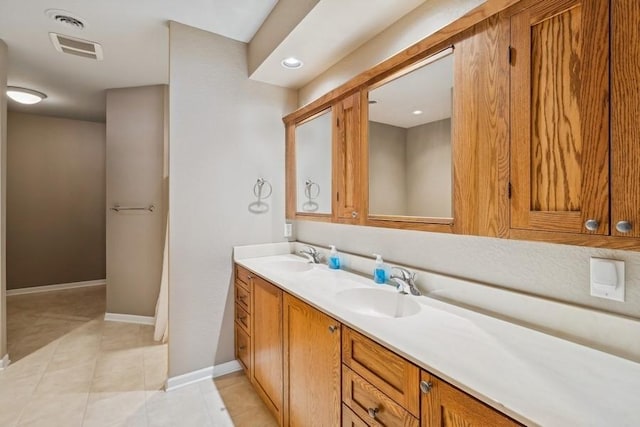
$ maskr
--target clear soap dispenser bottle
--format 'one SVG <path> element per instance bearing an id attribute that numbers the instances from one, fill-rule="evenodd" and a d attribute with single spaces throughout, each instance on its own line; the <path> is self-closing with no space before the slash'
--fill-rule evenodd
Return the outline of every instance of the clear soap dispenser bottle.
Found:
<path id="1" fill-rule="evenodd" d="M 328 265 L 330 269 L 339 269 L 340 267 L 340 258 L 338 253 L 334 245 L 330 245 L 330 254 L 328 260 Z"/>
<path id="2" fill-rule="evenodd" d="M 386 265 L 385 265 L 381 255 L 377 254 L 373 254 L 376 258 L 374 270 L 373 275 L 373 279 L 375 283 L 382 284 L 386 283 L 387 277 L 387 272 L 388 270 Z"/>

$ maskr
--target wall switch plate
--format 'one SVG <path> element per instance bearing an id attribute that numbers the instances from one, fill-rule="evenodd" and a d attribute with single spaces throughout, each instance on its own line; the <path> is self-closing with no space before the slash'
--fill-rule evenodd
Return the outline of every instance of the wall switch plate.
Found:
<path id="1" fill-rule="evenodd" d="M 590 289 L 592 296 L 619 301 L 624 302 L 625 282 L 625 272 L 624 261 L 591 257 L 590 264 L 590 280 L 591 284 Z"/>
<path id="2" fill-rule="evenodd" d="M 292 237 L 292 224 L 290 223 L 285 223 L 284 226 L 284 237 L 288 238 L 291 237 Z"/>

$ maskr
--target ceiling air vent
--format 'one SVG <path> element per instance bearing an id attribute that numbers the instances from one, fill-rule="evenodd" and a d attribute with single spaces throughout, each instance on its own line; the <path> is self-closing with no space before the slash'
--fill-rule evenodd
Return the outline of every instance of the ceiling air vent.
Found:
<path id="1" fill-rule="evenodd" d="M 49 33 L 52 42 L 56 50 L 60 52 L 87 58 L 98 60 L 103 60 L 102 46 L 97 43 L 64 35 L 53 33 Z"/>
<path id="2" fill-rule="evenodd" d="M 76 15 L 64 10 L 58 9 L 48 9 L 44 12 L 48 17 L 63 25 L 70 27 L 74 29 L 80 30 L 84 29 L 85 25 L 82 19 Z"/>

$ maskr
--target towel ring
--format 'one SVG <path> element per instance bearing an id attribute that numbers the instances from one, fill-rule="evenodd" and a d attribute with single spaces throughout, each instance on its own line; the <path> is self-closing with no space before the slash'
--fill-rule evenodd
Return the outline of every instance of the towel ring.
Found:
<path id="1" fill-rule="evenodd" d="M 269 182 L 262 178 L 258 178 L 253 188 L 253 192 L 256 197 L 259 200 L 269 198 L 272 193 L 272 186 Z M 268 188 L 268 190 L 267 194 L 262 194 L 265 184 Z"/>
<path id="2" fill-rule="evenodd" d="M 309 200 L 310 201 L 315 199 L 319 196 L 320 192 L 320 188 L 318 184 L 314 182 L 310 179 L 305 180 L 305 195 Z M 314 187 L 315 189 L 315 194 L 314 191 Z"/>

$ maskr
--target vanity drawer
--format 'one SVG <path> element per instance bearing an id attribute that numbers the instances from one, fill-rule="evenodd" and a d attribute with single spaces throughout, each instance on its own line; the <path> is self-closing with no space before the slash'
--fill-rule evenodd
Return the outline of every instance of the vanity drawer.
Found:
<path id="1" fill-rule="evenodd" d="M 343 363 L 356 373 L 411 413 L 414 417 L 419 417 L 420 401 L 419 389 L 420 371 L 416 366 L 359 333 L 349 328 L 343 328 Z"/>
<path id="2" fill-rule="evenodd" d="M 239 286 L 236 282 L 235 291 L 235 300 L 238 307 L 242 308 L 245 312 L 249 314 L 251 313 L 250 292 L 242 286 Z"/>
<path id="3" fill-rule="evenodd" d="M 235 319 L 237 324 L 249 335 L 251 335 L 251 320 L 250 316 L 243 308 L 236 304 L 235 315 Z"/>
<path id="4" fill-rule="evenodd" d="M 250 339 L 248 334 L 237 324 L 235 324 L 236 357 L 240 362 L 248 376 L 250 371 Z"/>
<path id="5" fill-rule="evenodd" d="M 249 292 L 251 280 L 253 276 L 250 271 L 240 266 L 236 265 L 236 275 L 235 273 L 236 280 L 236 284 L 244 287 Z"/>
<path id="6" fill-rule="evenodd" d="M 368 427 L 368 425 L 360 418 L 347 406 L 343 402 L 342 407 L 342 424 L 341 422 L 342 427 Z"/>
<path id="7" fill-rule="evenodd" d="M 343 394 L 343 402 L 362 420 L 370 426 L 379 426 L 390 427 L 394 426 L 403 427 L 418 427 L 419 423 L 418 419 L 412 415 L 405 409 L 368 382 L 344 365 L 342 374 L 343 382 L 342 390 Z"/>

